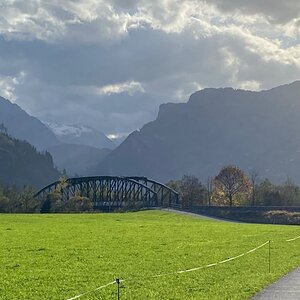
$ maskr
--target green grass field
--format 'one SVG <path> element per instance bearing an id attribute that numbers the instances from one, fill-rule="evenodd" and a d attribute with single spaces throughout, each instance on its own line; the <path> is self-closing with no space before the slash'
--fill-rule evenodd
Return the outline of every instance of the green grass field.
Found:
<path id="1" fill-rule="evenodd" d="M 0 215 L 0 299 L 67 299 L 109 282 L 118 277 L 122 279 L 134 279 L 121 284 L 121 299 L 248 299 L 265 286 L 300 264 L 300 239 L 290 242 L 284 240 L 300 235 L 300 227 L 294 226 L 239 224 L 213 221 L 161 211 L 146 211 L 133 213 L 113 214 L 31 215 Z M 148 276 L 196 267 L 219 261 L 240 254 L 261 244 L 272 239 L 271 255 L 272 261 L 271 273 L 268 272 L 268 247 L 264 247 L 252 253 L 233 261 L 218 266 L 192 272 L 156 278 L 143 279 Z M 117 299 L 116 284 L 87 295 L 80 299 Z"/>

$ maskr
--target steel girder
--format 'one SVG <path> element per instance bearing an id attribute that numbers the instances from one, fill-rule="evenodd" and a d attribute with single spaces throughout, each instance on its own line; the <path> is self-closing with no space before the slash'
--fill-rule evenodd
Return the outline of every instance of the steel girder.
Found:
<path id="1" fill-rule="evenodd" d="M 45 199 L 50 194 L 56 191 L 61 194 L 62 201 L 66 201 L 70 198 L 76 196 L 86 197 L 91 200 L 95 209 L 104 209 L 109 211 L 112 209 L 126 207 L 136 208 L 143 207 L 153 207 L 158 206 L 162 199 L 158 199 L 159 191 L 152 188 L 141 181 L 133 178 L 114 176 L 95 176 L 93 177 L 85 177 L 71 178 L 67 179 L 63 187 L 59 181 L 57 181 L 45 187 L 35 194 L 35 196 L 41 199 Z"/>
<path id="2" fill-rule="evenodd" d="M 171 188 L 157 181 L 150 179 L 146 177 L 140 177 L 134 176 L 136 177 L 126 177 L 132 179 L 133 179 L 139 182 L 141 182 L 157 193 L 158 205 L 162 207 L 179 206 L 181 201 L 180 200 L 179 193 L 174 190 Z"/>

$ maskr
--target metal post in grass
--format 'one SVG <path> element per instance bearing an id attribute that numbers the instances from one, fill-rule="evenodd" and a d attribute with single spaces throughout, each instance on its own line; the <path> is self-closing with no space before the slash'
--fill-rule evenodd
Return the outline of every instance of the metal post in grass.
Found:
<path id="1" fill-rule="evenodd" d="M 117 299 L 120 300 L 120 279 L 118 278 L 116 278 L 117 288 Z"/>
<path id="2" fill-rule="evenodd" d="M 269 267 L 269 274 L 271 271 L 271 240 L 269 240 L 269 248 L 268 246 L 269 250 L 268 252 L 270 253 L 268 253 Z"/>

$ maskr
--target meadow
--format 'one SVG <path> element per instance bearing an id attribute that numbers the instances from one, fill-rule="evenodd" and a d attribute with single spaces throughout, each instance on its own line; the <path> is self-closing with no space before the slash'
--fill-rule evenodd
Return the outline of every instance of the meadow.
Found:
<path id="1" fill-rule="evenodd" d="M 300 235 L 300 228 L 296 226 L 264 225 L 222 222 L 209 220 L 162 211 L 144 211 L 142 212 L 103 214 L 88 214 L 0 215 L 0 299 L 68 299 L 119 278 L 128 280 L 121 283 L 121 299 L 248 299 L 258 291 L 300 264 L 300 239 L 290 242 L 286 240 Z M 224 264 L 197 271 L 154 278 L 146 278 L 153 275 L 188 269 L 220 261 L 240 254 L 262 244 L 271 239 L 271 273 L 268 269 L 268 247 L 263 247 L 254 252 Z M 117 299 L 117 285 L 112 285 L 84 296 L 79 299 Z"/>

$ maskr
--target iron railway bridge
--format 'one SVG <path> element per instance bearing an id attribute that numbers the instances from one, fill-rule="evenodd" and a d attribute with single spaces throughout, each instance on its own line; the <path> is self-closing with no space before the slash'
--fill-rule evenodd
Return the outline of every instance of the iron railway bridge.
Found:
<path id="1" fill-rule="evenodd" d="M 88 197 L 92 202 L 94 210 L 108 211 L 112 211 L 118 208 L 140 208 L 144 207 L 148 208 L 155 207 L 179 207 L 181 202 L 179 195 L 176 191 L 161 183 L 145 177 L 132 177 L 110 176 L 96 176 L 92 177 L 86 177 L 70 178 L 63 182 L 57 181 L 45 187 L 35 194 L 36 197 L 42 200 L 46 200 L 48 195 L 56 191 L 60 191 L 63 202 L 67 200 L 75 196 Z"/>

